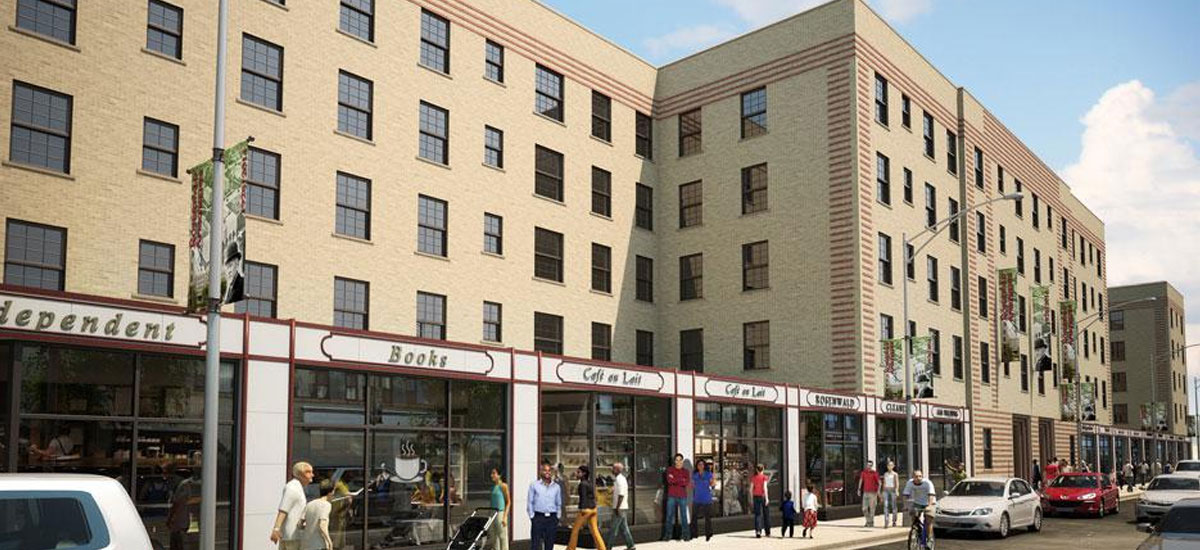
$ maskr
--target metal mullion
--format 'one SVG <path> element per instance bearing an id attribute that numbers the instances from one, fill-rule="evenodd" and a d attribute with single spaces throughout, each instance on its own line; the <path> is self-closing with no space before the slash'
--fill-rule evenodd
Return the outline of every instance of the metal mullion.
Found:
<path id="1" fill-rule="evenodd" d="M 14 119 L 13 124 L 17 126 L 25 128 L 32 131 L 40 132 L 55 135 L 69 140 L 70 136 L 69 133 L 59 130 L 34 124 L 35 123 Z"/>
<path id="2" fill-rule="evenodd" d="M 250 74 L 273 82 L 280 83 L 280 77 L 275 76 L 271 76 L 267 74 L 245 66 L 243 66 L 242 71 Z"/>
<path id="3" fill-rule="evenodd" d="M 11 387 L 9 393 L 9 411 L 8 428 L 9 440 L 2 443 L 8 445 L 7 456 L 8 472 L 15 472 L 18 459 L 18 445 L 10 444 L 19 432 L 19 415 L 20 409 L 18 388 L 22 387 L 21 374 L 21 369 L 17 368 L 22 345 L 15 342 L 12 348 L 11 364 L 2 367 L 11 368 Z"/>
<path id="4" fill-rule="evenodd" d="M 86 421 L 124 423 L 132 423 L 135 419 L 130 416 L 92 415 L 68 414 L 44 413 L 25 413 L 21 415 L 21 419 L 40 420 L 71 421 L 82 422 Z"/>
<path id="5" fill-rule="evenodd" d="M 181 36 L 177 31 L 170 29 L 166 28 L 166 27 L 156 23 L 147 21 L 148 28 L 160 31 L 176 38 L 180 38 Z"/>
<path id="6" fill-rule="evenodd" d="M 52 264 L 45 264 L 36 262 L 32 262 L 23 260 L 7 260 L 7 263 L 26 266 L 34 267 L 44 269 L 52 269 L 61 271 L 63 268 L 60 266 Z"/>
<path id="7" fill-rule="evenodd" d="M 131 409 L 133 418 L 131 424 L 130 465 L 130 498 L 138 494 L 137 490 L 138 440 L 140 424 L 138 418 L 140 411 L 140 385 L 142 372 L 142 354 L 138 353 L 134 355 L 133 389 L 131 393 L 133 401 Z"/>

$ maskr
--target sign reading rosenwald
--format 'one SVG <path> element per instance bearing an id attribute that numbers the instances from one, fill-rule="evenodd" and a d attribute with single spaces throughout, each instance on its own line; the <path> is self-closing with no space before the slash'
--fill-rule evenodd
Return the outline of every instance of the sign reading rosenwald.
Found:
<path id="1" fill-rule="evenodd" d="M 860 401 L 858 397 L 814 392 L 810 391 L 807 396 L 807 401 L 810 406 L 822 408 L 841 409 L 856 411 L 859 409 Z"/>
<path id="2" fill-rule="evenodd" d="M 337 334 L 330 334 L 321 341 L 322 352 L 332 361 L 344 361 L 440 370 L 486 375 L 493 370 L 495 361 L 487 351 L 429 346 L 429 345 L 390 341 Z"/>
<path id="3" fill-rule="evenodd" d="M 0 328 L 49 333 L 193 346 L 200 346 L 205 338 L 205 329 L 198 318 L 108 307 L 8 295 L 0 295 Z"/>

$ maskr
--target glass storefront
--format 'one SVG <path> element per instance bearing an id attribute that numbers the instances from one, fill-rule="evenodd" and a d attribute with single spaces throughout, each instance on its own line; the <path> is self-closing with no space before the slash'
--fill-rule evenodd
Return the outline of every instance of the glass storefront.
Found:
<path id="1" fill-rule="evenodd" d="M 876 467 L 881 473 L 886 471 L 887 462 L 895 462 L 895 469 L 904 480 L 910 477 L 907 465 L 907 420 L 903 418 L 892 418 L 876 416 Z M 921 468 L 921 455 L 920 420 L 913 418 L 913 456 L 917 468 Z"/>
<path id="2" fill-rule="evenodd" d="M 813 483 L 820 493 L 822 506 L 840 506 L 857 504 L 862 501 L 856 493 L 857 481 L 866 459 L 863 415 L 855 414 L 809 412 L 801 414 L 807 480 Z"/>
<path id="3" fill-rule="evenodd" d="M 1096 435 L 1094 434 L 1084 433 L 1082 439 L 1083 461 L 1087 463 L 1092 471 L 1094 471 L 1097 465 L 1096 446 Z"/>
<path id="4" fill-rule="evenodd" d="M 498 467 L 508 480 L 506 465 L 507 388 L 504 384 L 315 368 L 297 367 L 294 379 L 292 460 L 311 462 L 316 474 L 315 483 L 307 487 L 310 499 L 316 496 L 322 479 L 335 484 L 335 501 L 328 526 L 336 549 L 388 548 L 429 544 L 444 544 L 453 531 L 475 508 L 489 506 L 491 489 L 490 470 Z M 355 498 L 348 495 L 366 486 L 370 488 Z"/>
<path id="5" fill-rule="evenodd" d="M 1104 435 L 1100 435 L 1099 438 L 1099 471 L 1103 473 L 1109 473 L 1113 472 L 1113 440 L 1112 436 Z"/>
<path id="6" fill-rule="evenodd" d="M 714 490 L 714 502 L 717 506 L 717 515 L 724 516 L 748 515 L 753 513 L 753 502 L 750 482 L 758 464 L 762 464 L 770 480 L 767 487 L 770 503 L 781 502 L 782 489 L 785 478 L 783 452 L 782 409 L 771 407 L 696 401 L 695 406 L 695 459 L 711 461 L 718 483 Z"/>
<path id="7" fill-rule="evenodd" d="M 199 548 L 200 483 L 205 366 L 203 358 L 78 348 L 52 345 L 0 342 L 0 444 L 4 444 L 0 471 L 99 474 L 117 479 L 129 492 L 152 540 L 171 550 Z M 233 548 L 231 537 L 236 533 L 233 501 L 236 484 L 233 466 L 237 456 L 235 426 L 238 383 L 236 365 L 222 362 L 220 370 L 216 544 L 220 548 Z"/>
<path id="8" fill-rule="evenodd" d="M 1115 438 L 1116 462 L 1116 466 L 1118 470 L 1130 459 L 1130 441 L 1129 437 L 1119 436 Z"/>
<path id="9" fill-rule="evenodd" d="M 541 413 L 541 461 L 551 463 L 556 469 L 558 482 L 563 486 L 565 513 L 559 515 L 564 524 L 574 520 L 578 502 L 574 472 L 581 465 L 588 465 L 595 478 L 602 522 L 607 522 L 611 513 L 609 505 L 613 480 L 611 466 L 615 461 L 626 465 L 625 475 L 630 486 L 630 521 L 634 524 L 661 523 L 665 498 L 660 495 L 666 468 L 671 462 L 674 452 L 671 447 L 672 419 L 670 399 L 646 396 L 638 396 L 580 391 L 543 391 Z"/>
<path id="10" fill-rule="evenodd" d="M 965 464 L 965 459 L 963 431 L 962 424 L 928 421 L 929 441 L 929 467 L 926 473 L 928 477 L 939 491 L 946 491 L 953 487 L 954 482 L 953 475 L 948 467 L 949 463 L 962 468 Z"/>

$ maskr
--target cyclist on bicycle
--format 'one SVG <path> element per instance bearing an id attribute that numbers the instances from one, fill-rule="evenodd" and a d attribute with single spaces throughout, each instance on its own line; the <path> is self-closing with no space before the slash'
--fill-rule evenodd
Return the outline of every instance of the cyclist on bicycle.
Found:
<path id="1" fill-rule="evenodd" d="M 924 479 L 922 470 L 914 470 L 912 479 L 907 482 L 901 494 L 906 499 L 910 515 L 913 519 L 914 526 L 919 522 L 923 527 L 921 534 L 921 546 L 925 547 L 927 543 L 927 536 L 929 528 L 929 519 L 923 519 L 920 515 L 932 516 L 933 507 L 936 502 L 936 492 L 934 486 L 930 480 Z"/>

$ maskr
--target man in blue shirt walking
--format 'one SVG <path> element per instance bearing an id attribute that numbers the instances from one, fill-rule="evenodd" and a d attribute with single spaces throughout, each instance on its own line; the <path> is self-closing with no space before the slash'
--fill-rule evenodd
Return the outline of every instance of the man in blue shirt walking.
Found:
<path id="1" fill-rule="evenodd" d="M 527 502 L 527 512 L 531 520 L 531 535 L 530 550 L 553 550 L 558 523 L 558 515 L 563 503 L 561 487 L 553 481 L 553 469 L 549 463 L 544 463 L 541 468 L 541 475 L 539 480 L 532 483 L 529 488 Z"/>

